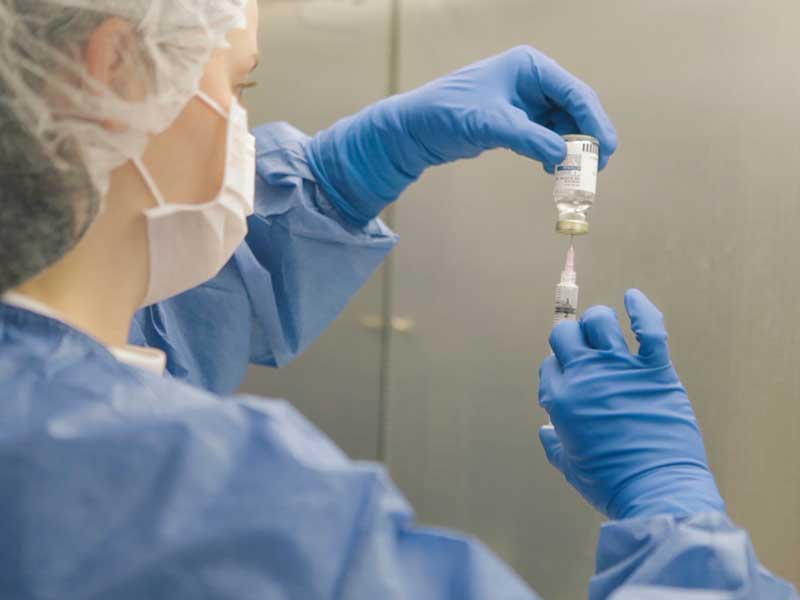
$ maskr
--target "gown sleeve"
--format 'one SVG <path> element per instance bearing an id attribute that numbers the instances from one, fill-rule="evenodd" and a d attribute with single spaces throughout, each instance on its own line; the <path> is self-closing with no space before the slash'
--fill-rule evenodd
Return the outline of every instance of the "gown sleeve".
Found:
<path id="1" fill-rule="evenodd" d="M 397 242 L 397 237 L 378 219 L 362 227 L 354 225 L 337 212 L 317 183 L 307 162 L 305 149 L 310 138 L 284 122 L 262 126 L 254 131 L 257 141 L 257 169 L 255 213 L 249 220 L 249 235 L 223 270 L 212 280 L 181 295 L 139 311 L 130 332 L 131 344 L 160 348 L 168 355 L 167 369 L 171 375 L 217 393 L 226 394 L 237 390 L 250 363 L 276 367 L 286 365 L 308 348 L 322 334 L 374 272 Z"/>
<path id="2" fill-rule="evenodd" d="M 773 600 L 798 600 L 799 596 L 791 584 L 773 575 L 759 563 L 747 532 L 733 524 L 726 515 L 719 513 L 706 513 L 680 518 L 665 515 L 651 518 L 609 522 L 602 527 L 598 547 L 595 576 L 590 583 L 589 600 L 611 599 L 616 600 L 682 599 L 691 600 L 751 600 L 766 598 Z"/>

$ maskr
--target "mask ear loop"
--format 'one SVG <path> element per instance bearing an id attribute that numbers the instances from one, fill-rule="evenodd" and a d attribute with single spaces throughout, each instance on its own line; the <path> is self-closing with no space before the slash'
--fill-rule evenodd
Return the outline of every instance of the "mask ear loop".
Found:
<path id="1" fill-rule="evenodd" d="M 156 200 L 159 206 L 165 206 L 166 202 L 154 180 L 150 172 L 146 167 L 140 158 L 134 158 L 133 163 L 139 172 L 146 185 L 153 196 Z"/>
<path id="2" fill-rule="evenodd" d="M 211 108 L 226 120 L 230 120 L 230 114 L 214 99 L 202 90 L 198 90 L 196 95 Z"/>
<path id="3" fill-rule="evenodd" d="M 160 191 L 156 183 L 149 170 L 144 164 L 141 158 L 134 158 L 133 163 L 139 172 L 149 190 L 160 206 L 164 207 L 167 203 Z M 197 96 L 211 108 L 226 120 L 230 122 L 230 116 L 217 101 L 212 98 L 202 90 L 198 90 Z"/>
<path id="4" fill-rule="evenodd" d="M 232 99 L 232 109 L 227 111 L 213 98 L 201 89 L 197 89 L 196 96 L 213 110 L 219 114 L 227 123 L 226 143 L 228 149 L 226 161 L 225 172 L 223 177 L 222 190 L 231 187 L 229 179 L 231 175 L 231 154 L 230 149 L 235 143 L 234 137 L 235 133 L 235 123 L 234 118 L 236 114 L 234 110 L 237 105 L 236 99 Z"/>

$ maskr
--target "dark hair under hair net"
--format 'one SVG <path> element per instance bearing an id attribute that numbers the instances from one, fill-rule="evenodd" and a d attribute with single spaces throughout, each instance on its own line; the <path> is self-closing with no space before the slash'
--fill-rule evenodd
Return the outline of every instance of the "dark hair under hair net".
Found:
<path id="1" fill-rule="evenodd" d="M 112 171 L 143 152 L 151 135 L 167 129 L 196 91 L 213 49 L 225 46 L 228 31 L 245 27 L 246 0 L 0 0 L 0 293 L 21 284 L 57 261 L 79 240 L 102 207 Z M 137 45 L 131 61 L 145 91 L 144 97 L 130 101 L 87 75 L 83 55 L 88 38 L 105 19 L 117 17 L 130 21 Z M 127 125 L 111 130 L 102 124 L 108 119 Z"/>

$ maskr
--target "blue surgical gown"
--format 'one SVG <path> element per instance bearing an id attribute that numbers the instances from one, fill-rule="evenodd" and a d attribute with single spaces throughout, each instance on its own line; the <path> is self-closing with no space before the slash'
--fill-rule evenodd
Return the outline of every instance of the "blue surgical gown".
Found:
<path id="1" fill-rule="evenodd" d="M 380 466 L 351 461 L 286 402 L 224 395 L 236 387 L 249 361 L 281 366 L 314 340 L 379 263 L 396 239 L 378 222 L 357 231 L 340 219 L 317 188 L 303 158 L 304 136 L 284 125 L 259 130 L 259 203 L 247 242 L 217 279 L 176 299 L 148 309 L 137 317 L 131 341 L 161 347 L 168 353 L 170 376 L 164 378 L 119 362 L 96 340 L 56 320 L 0 303 L 0 598 L 13 600 L 284 599 L 534 599 L 536 593 L 480 543 L 458 533 L 415 527 L 413 512 Z M 590 598 L 797 598 L 791 587 L 760 567 L 746 533 L 719 513 L 677 519 L 669 516 L 609 523 L 600 532 L 596 575 L 590 583 Z"/>

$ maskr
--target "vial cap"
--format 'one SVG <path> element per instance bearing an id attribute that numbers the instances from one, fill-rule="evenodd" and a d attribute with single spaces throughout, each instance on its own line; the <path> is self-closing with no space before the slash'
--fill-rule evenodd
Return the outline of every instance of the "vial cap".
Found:
<path id="1" fill-rule="evenodd" d="M 589 233 L 589 223 L 585 221 L 571 220 L 559 220 L 556 225 L 556 231 L 561 234 L 568 235 L 584 235 Z"/>
<path id="2" fill-rule="evenodd" d="M 573 141 L 589 141 L 594 143 L 599 146 L 600 144 L 598 139 L 592 136 L 586 135 L 571 134 L 569 135 L 564 135 L 563 139 L 568 142 Z"/>

